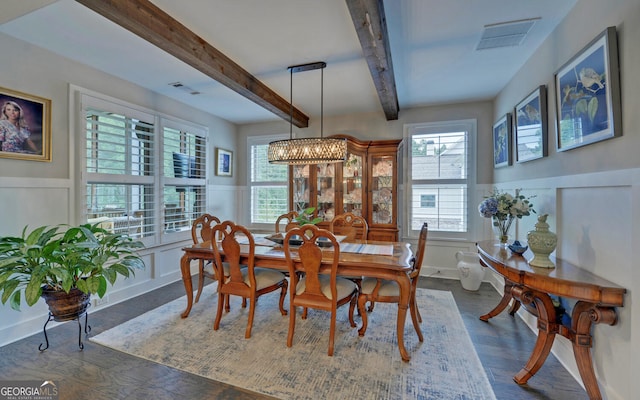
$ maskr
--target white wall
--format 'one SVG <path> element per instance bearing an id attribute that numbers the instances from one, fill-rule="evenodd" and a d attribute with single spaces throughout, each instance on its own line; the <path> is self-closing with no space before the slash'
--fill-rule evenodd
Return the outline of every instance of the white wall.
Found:
<path id="1" fill-rule="evenodd" d="M 580 0 L 556 30 L 496 98 L 493 119 L 509 111 L 538 85 L 544 84 L 548 86 L 549 120 L 549 155 L 545 158 L 499 169 L 494 172 L 494 182 L 501 187 L 524 187 L 528 192 L 537 191 L 536 210 L 550 214 L 549 220 L 552 230 L 559 234 L 556 255 L 627 289 L 624 308 L 618 308 L 619 320 L 616 326 L 595 326 L 594 331 L 594 346 L 592 350 L 596 374 L 604 397 L 608 399 L 633 399 L 640 393 L 640 381 L 634 378 L 640 365 L 640 313 L 633 311 L 633 294 L 640 289 L 640 273 L 631 254 L 640 243 L 639 214 L 634 211 L 640 208 L 639 166 L 640 128 L 640 77 L 637 72 L 640 66 L 640 2 L 636 0 Z M 622 137 L 612 139 L 563 152 L 556 152 L 556 127 L 554 72 L 609 26 L 615 26 L 617 30 L 622 96 Z M 568 341 L 557 340 L 553 350 L 574 375 L 578 375 Z M 518 237 L 524 237 L 526 230 L 518 231 Z"/>

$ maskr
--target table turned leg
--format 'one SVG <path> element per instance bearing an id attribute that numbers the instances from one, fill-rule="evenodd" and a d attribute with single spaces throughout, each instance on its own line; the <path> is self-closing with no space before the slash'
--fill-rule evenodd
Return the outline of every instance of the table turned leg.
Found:
<path id="1" fill-rule="evenodd" d="M 180 266 L 183 283 L 184 284 L 187 298 L 187 307 L 181 315 L 182 319 L 188 317 L 192 307 L 193 295 L 193 290 L 190 269 L 190 264 L 191 258 L 186 254 L 181 257 Z"/>
<path id="2" fill-rule="evenodd" d="M 486 314 L 479 317 L 479 319 L 486 322 L 490 319 L 500 314 L 509 304 L 513 298 L 511 293 L 514 283 L 505 279 L 505 284 L 504 289 L 503 296 L 501 300 L 495 308 Z M 512 316 L 516 312 L 520 304 L 516 299 L 509 312 Z"/>
<path id="3" fill-rule="evenodd" d="M 400 298 L 398 304 L 397 333 L 398 345 L 402 360 L 406 362 L 410 361 L 410 357 L 404 345 L 404 327 L 409 306 L 411 287 L 408 275 L 404 274 L 398 276 L 397 281 L 399 288 Z"/>
<path id="4" fill-rule="evenodd" d="M 581 378 L 584 384 L 587 393 L 590 399 L 602 399 L 595 375 L 590 349 L 592 346 L 591 328 L 593 323 L 605 323 L 609 325 L 615 325 L 617 321 L 617 316 L 614 308 L 608 307 L 599 307 L 587 302 L 579 301 L 574 307 L 572 313 L 572 329 L 575 333 L 575 337 L 572 341 L 573 350 Z"/>
<path id="5" fill-rule="evenodd" d="M 521 287 L 513 287 L 512 294 L 516 299 L 525 304 L 534 304 L 537 311 L 538 336 L 532 353 L 527 363 L 520 372 L 513 377 L 514 381 L 519 384 L 525 384 L 530 378 L 534 376 L 544 363 L 550 352 L 559 326 L 556 322 L 556 314 L 554 306 L 551 299 L 547 294 L 531 290 Z"/>

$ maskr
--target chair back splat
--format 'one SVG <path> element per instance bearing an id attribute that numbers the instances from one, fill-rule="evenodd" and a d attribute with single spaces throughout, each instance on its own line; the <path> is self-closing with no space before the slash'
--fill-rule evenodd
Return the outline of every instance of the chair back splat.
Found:
<path id="1" fill-rule="evenodd" d="M 220 219 L 215 216 L 206 213 L 194 220 L 191 229 L 191 233 L 194 245 L 195 244 L 203 243 L 211 240 L 211 233 L 214 227 L 221 222 Z M 218 279 L 215 273 L 215 268 L 213 268 L 211 263 L 205 264 L 204 260 L 200 259 L 199 262 L 198 287 L 197 293 L 195 299 L 196 304 L 199 300 L 203 289 L 205 277 L 211 279 L 216 280 Z"/>
<path id="2" fill-rule="evenodd" d="M 300 226 L 295 220 L 299 214 L 295 211 L 291 211 L 281 215 L 277 219 L 275 225 L 275 232 L 277 233 L 281 232 L 282 225 L 284 224 L 284 230 L 285 232 L 294 227 Z"/>
<path id="3" fill-rule="evenodd" d="M 368 237 L 368 222 L 361 216 L 356 215 L 348 211 L 347 213 L 341 214 L 332 219 L 330 225 L 330 231 L 337 235 L 342 235 L 346 236 L 345 241 L 359 240 L 366 240 Z"/>
<path id="4" fill-rule="evenodd" d="M 221 276 L 224 272 L 224 267 L 228 267 L 228 276 L 219 281 L 217 312 L 213 330 L 219 330 L 224 305 L 228 307 L 230 294 L 249 300 L 249 311 L 248 322 L 244 338 L 250 338 L 256 308 L 257 298 L 262 295 L 281 289 L 279 305 L 281 315 L 287 315 L 287 311 L 283 308 L 288 285 L 288 281 L 283 273 L 272 269 L 256 268 L 254 264 L 255 242 L 252 234 L 243 226 L 237 225 L 230 221 L 224 221 L 216 226 L 212 232 L 212 248 L 218 275 Z M 240 244 L 239 237 L 247 237 L 248 245 Z"/>
<path id="5" fill-rule="evenodd" d="M 195 220 L 192 225 L 191 232 L 193 243 L 196 244 L 204 242 L 211 240 L 211 234 L 213 227 L 221 222 L 219 218 L 215 216 L 208 214 L 203 214 Z"/>
<path id="6" fill-rule="evenodd" d="M 312 308 L 331 312 L 330 333 L 328 355 L 333 356 L 337 308 L 350 302 L 349 319 L 352 327 L 356 326 L 353 317 L 358 291 L 357 285 L 350 280 L 337 276 L 340 253 L 339 243 L 330 231 L 309 224 L 289 230 L 284 239 L 284 251 L 291 279 L 289 292 L 290 298 L 290 320 L 287 341 L 287 346 L 292 347 L 295 328 L 297 307 Z M 290 243 L 290 239 L 295 236 L 302 242 L 296 250 Z M 318 239 L 328 241 L 331 245 L 322 250 L 317 243 Z M 301 318 L 307 318 L 304 311 Z"/>

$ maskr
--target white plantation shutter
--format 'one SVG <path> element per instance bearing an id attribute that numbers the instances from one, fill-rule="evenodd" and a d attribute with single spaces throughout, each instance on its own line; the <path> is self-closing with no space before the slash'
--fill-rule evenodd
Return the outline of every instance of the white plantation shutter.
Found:
<path id="1" fill-rule="evenodd" d="M 268 145 L 270 141 L 283 139 L 288 136 L 255 137 L 248 138 L 248 153 L 250 158 L 249 179 L 251 202 L 251 212 L 250 219 L 252 224 L 274 224 L 278 216 L 289 211 L 288 198 L 288 166 L 277 164 L 269 164 L 267 156 Z"/>
<path id="2" fill-rule="evenodd" d="M 153 116 L 133 110 L 124 110 L 120 107 L 114 107 L 109 111 L 88 106 L 84 109 L 85 125 L 85 171 L 86 189 L 83 206 L 88 220 L 109 218 L 112 223 L 112 228 L 117 232 L 128 233 L 136 237 L 146 237 L 155 235 L 154 217 L 156 212 L 154 204 L 154 165 L 155 155 L 154 151 L 155 129 Z"/>
<path id="3" fill-rule="evenodd" d="M 206 204 L 206 141 L 205 132 L 192 127 L 183 126 L 169 121 L 163 121 L 163 175 L 164 179 L 163 194 L 164 232 L 168 232 L 184 230 L 190 230 L 193 221 L 205 212 Z"/>
<path id="4" fill-rule="evenodd" d="M 84 130 L 81 144 L 82 154 L 82 182 L 86 190 L 83 194 L 82 205 L 82 217 L 91 223 L 99 223 L 106 229 L 144 239 L 145 244 L 184 240 L 193 220 L 205 212 L 207 172 L 207 130 L 203 127 L 164 117 L 152 111 L 143 111 L 120 101 L 81 91 L 80 106 L 84 120 Z"/>
<path id="5" fill-rule="evenodd" d="M 461 122 L 415 124 L 407 126 L 406 131 L 408 142 L 407 150 L 408 154 L 409 192 L 407 196 L 409 212 L 409 234 L 417 234 L 424 222 L 428 222 L 430 231 L 446 232 L 453 235 L 466 233 L 468 229 L 469 204 L 468 200 L 470 183 L 475 183 L 475 171 L 471 171 L 470 167 L 473 163 L 475 128 L 475 121 L 459 121 Z"/>

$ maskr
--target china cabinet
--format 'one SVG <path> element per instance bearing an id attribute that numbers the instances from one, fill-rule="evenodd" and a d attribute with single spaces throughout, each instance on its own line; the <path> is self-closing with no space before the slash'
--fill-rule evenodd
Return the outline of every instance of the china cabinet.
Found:
<path id="1" fill-rule="evenodd" d="M 290 201 L 294 210 L 300 212 L 309 207 L 315 207 L 317 216 L 324 219 L 319 225 L 327 229 L 330 221 L 337 215 L 348 211 L 365 217 L 369 225 L 369 239 L 396 241 L 398 236 L 397 213 L 397 153 L 400 140 L 362 141 L 345 135 L 334 135 L 346 138 L 348 151 L 347 160 L 342 163 L 325 163 L 314 165 L 295 165 L 290 167 L 291 184 L 290 189 Z"/>

